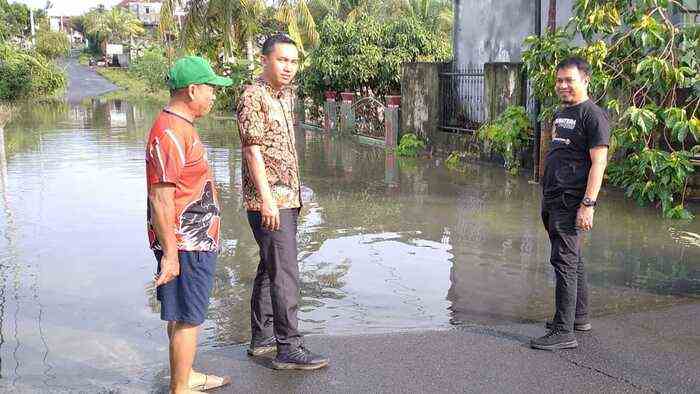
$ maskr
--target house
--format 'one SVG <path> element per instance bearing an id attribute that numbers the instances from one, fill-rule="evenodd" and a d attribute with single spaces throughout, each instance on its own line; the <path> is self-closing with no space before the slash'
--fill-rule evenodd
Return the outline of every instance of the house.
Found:
<path id="1" fill-rule="evenodd" d="M 116 6 L 127 9 L 134 13 L 145 26 L 156 26 L 159 24 L 160 16 L 160 12 L 162 5 L 162 1 L 146 0 L 123 0 Z"/>
<path id="2" fill-rule="evenodd" d="M 60 31 L 63 32 L 70 33 L 72 29 L 70 23 L 71 17 L 62 15 L 49 15 L 49 22 L 50 30 L 56 32 Z"/>
<path id="3" fill-rule="evenodd" d="M 163 1 L 159 0 L 123 0 L 116 6 L 127 9 L 134 13 L 146 28 L 154 28 L 158 26 L 160 21 L 160 15 Z M 186 14 L 182 8 L 178 6 L 174 11 L 175 16 L 181 24 Z"/>
<path id="4" fill-rule="evenodd" d="M 454 0 L 454 28 L 453 43 L 455 64 L 461 68 L 481 68 L 486 62 L 520 62 L 523 48 L 522 42 L 527 36 L 536 34 L 537 9 L 541 10 L 541 25 L 542 31 L 546 30 L 548 6 L 549 0 Z M 681 0 L 686 10 L 675 7 L 673 15 L 674 23 L 681 24 L 699 23 L 700 17 L 700 0 Z M 557 26 L 564 26 L 572 15 L 572 11 L 575 0 L 557 0 Z"/>

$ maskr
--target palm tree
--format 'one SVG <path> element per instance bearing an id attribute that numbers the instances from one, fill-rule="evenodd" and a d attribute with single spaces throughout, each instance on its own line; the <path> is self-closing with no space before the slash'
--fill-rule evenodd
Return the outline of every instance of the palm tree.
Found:
<path id="1" fill-rule="evenodd" d="M 431 30 L 439 31 L 449 37 L 453 29 L 454 17 L 453 5 L 451 0 L 391 0 L 388 5 L 389 9 L 389 15 L 401 15 L 415 18 L 420 21 Z"/>
<path id="2" fill-rule="evenodd" d="M 184 47 L 191 49 L 199 48 L 202 43 L 216 41 L 215 51 L 222 51 L 226 57 L 231 57 L 237 49 L 244 48 L 248 59 L 252 63 L 254 55 L 254 40 L 261 31 L 266 6 L 264 0 L 190 0 L 187 4 L 187 13 L 185 25 L 180 33 L 180 40 Z M 183 0 L 165 0 L 161 9 L 161 15 L 160 28 L 164 38 L 177 32 L 174 20 L 173 10 L 178 6 L 183 6 Z"/>
<path id="3" fill-rule="evenodd" d="M 133 39 L 133 37 L 144 34 L 145 30 L 141 21 L 131 12 L 120 7 L 115 7 L 108 11 L 94 10 L 85 15 L 85 33 L 95 36 L 100 42 L 117 40 L 122 42 Z"/>
<path id="4" fill-rule="evenodd" d="M 376 15 L 381 14 L 382 2 L 377 0 L 310 0 L 308 6 L 316 21 L 320 21 L 327 17 L 332 17 L 343 20 L 355 20 L 361 15 Z"/>
<path id="5" fill-rule="evenodd" d="M 305 53 L 305 48 L 314 47 L 318 45 L 319 35 L 316 29 L 316 23 L 306 0 L 277 0 L 273 6 L 276 10 L 275 19 L 285 25 L 289 35 L 299 46 L 302 53 Z"/>

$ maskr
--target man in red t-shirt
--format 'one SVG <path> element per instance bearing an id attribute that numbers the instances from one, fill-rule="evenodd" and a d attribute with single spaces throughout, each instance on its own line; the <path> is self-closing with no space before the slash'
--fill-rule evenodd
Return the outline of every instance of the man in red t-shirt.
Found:
<path id="1" fill-rule="evenodd" d="M 171 378 L 170 393 L 190 393 L 222 386 L 230 383 L 230 378 L 204 374 L 191 371 L 196 350 L 198 327 L 205 321 L 219 247 L 220 212 L 215 185 L 205 149 L 193 124 L 194 120 L 207 114 L 211 109 L 215 98 L 214 91 L 216 86 L 229 86 L 233 81 L 216 75 L 207 61 L 199 57 L 189 56 L 178 60 L 170 70 L 168 83 L 171 91 L 171 98 L 168 105 L 157 117 L 149 134 L 146 149 L 146 168 L 148 195 L 147 217 L 149 242 L 159 264 L 155 282 L 157 297 L 161 304 L 161 319 L 168 322 L 167 331 L 170 343 L 169 349 Z"/>

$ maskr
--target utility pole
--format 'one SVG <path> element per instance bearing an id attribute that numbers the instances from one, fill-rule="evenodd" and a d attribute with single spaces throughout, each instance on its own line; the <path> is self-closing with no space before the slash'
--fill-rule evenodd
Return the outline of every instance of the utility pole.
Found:
<path id="1" fill-rule="evenodd" d="M 32 46 L 36 48 L 36 40 L 35 29 L 34 12 L 32 8 L 30 8 L 30 18 L 31 36 Z"/>
<path id="2" fill-rule="evenodd" d="M 536 97 L 535 102 L 534 115 L 535 119 L 534 128 L 534 134 L 533 165 L 533 178 L 534 182 L 540 182 L 541 140 L 541 127 L 542 125 L 539 119 L 541 108 L 541 101 Z M 542 0 L 537 0 L 535 3 L 535 25 L 536 35 L 541 38 L 542 34 Z"/>

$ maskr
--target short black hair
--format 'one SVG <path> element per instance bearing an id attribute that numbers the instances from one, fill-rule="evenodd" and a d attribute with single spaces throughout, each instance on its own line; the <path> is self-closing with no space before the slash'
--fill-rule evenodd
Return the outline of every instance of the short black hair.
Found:
<path id="1" fill-rule="evenodd" d="M 297 45 L 295 41 L 291 39 L 288 35 L 281 33 L 277 33 L 268 37 L 264 42 L 262 48 L 262 55 L 269 55 L 273 51 L 276 44 L 289 44 L 293 45 L 297 48 Z"/>
<path id="2" fill-rule="evenodd" d="M 577 68 L 581 74 L 586 76 L 590 76 L 590 66 L 586 60 L 580 57 L 576 56 L 566 58 L 558 63 L 556 67 L 556 72 L 562 69 L 571 68 Z"/>

